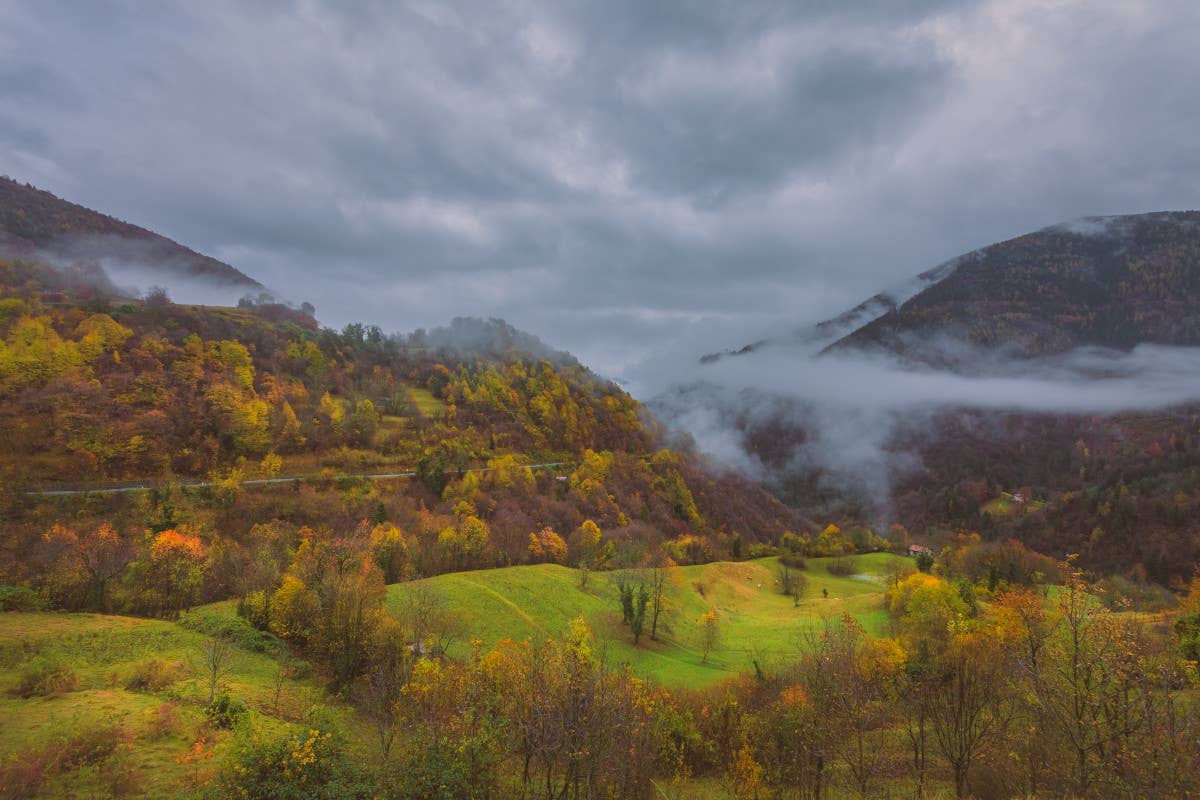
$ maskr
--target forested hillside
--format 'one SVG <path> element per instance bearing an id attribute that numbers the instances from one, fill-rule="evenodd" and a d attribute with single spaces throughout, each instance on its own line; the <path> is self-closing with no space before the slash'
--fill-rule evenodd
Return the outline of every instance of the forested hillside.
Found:
<path id="1" fill-rule="evenodd" d="M 733 395 L 687 389 L 664 399 L 664 405 L 710 404 L 728 427 L 736 430 L 746 451 L 763 464 L 779 496 L 806 513 L 897 524 L 921 537 L 946 537 L 963 528 L 1000 541 L 1011 536 L 1058 558 L 1077 553 L 1091 570 L 1147 575 L 1165 584 L 1188 579 L 1200 554 L 1200 417 L 1191 383 L 1194 367 L 1185 348 L 1200 346 L 1200 212 L 1186 211 L 1086 219 L 1044 229 L 964 254 L 916 278 L 898 295 L 881 294 L 846 313 L 787 339 L 760 342 L 735 352 L 707 357 L 695 380 L 736 360 L 744 371 L 762 357 L 764 371 L 794 361 L 796 395 L 772 397 L 766 390 Z M 843 453 L 828 454 L 821 428 L 860 429 L 862 436 L 843 435 L 836 444 L 852 454 L 858 444 L 873 456 L 860 462 L 861 471 L 878 470 L 868 488 L 833 470 Z M 850 376 L 868 374 L 846 403 L 866 410 L 849 412 L 810 398 L 804 384 L 840 377 L 846 364 Z M 1159 367 L 1179 398 L 1175 403 L 1157 400 L 1151 385 L 1139 385 L 1134 375 L 1148 364 Z M 893 380 L 900 396 L 918 386 L 957 388 L 962 400 L 920 387 L 924 403 L 895 404 L 889 399 Z M 1092 400 L 1099 410 L 1119 387 L 1123 406 L 1114 411 L 1086 410 Z M 1066 387 L 1073 400 L 1064 405 L 1052 394 Z M 998 393 L 1005 385 L 1024 385 L 1006 394 L 1010 407 Z M 1110 379 L 1127 376 L 1118 388 Z"/>
<path id="2" fill-rule="evenodd" d="M 398 337 L 353 324 L 341 332 L 320 329 L 309 315 L 280 305 L 248 302 L 235 309 L 175 305 L 162 295 L 143 300 L 100 296 L 75 273 L 19 260 L 0 262 L 0 424 L 7 432 L 0 445 L 4 484 L 4 583 L 34 583 L 56 606 L 154 613 L 258 590 L 271 591 L 300 549 L 344 546 L 345 552 L 372 553 L 386 581 L 450 570 L 540 561 L 602 566 L 637 561 L 666 540 L 681 561 L 705 561 L 803 530 L 804 521 L 744 478 L 706 466 L 696 455 L 667 448 L 665 435 L 623 390 L 500 322 L 458 321 L 447 329 Z M 115 480 L 156 487 L 153 493 L 42 495 L 38 491 L 105 489 Z M 283 484 L 246 483 L 282 477 L 303 479 Z M 111 560 L 98 576 L 89 558 Z M 270 552 L 273 566 L 259 574 L 263 552 Z M 176 566 L 158 574 L 160 556 Z"/>
<path id="3" fill-rule="evenodd" d="M 975 251 L 958 259 L 949 274 L 908 301 L 860 327 L 832 345 L 832 349 L 875 347 L 897 352 L 917 361 L 946 354 L 929 351 L 928 343 L 944 336 L 980 347 L 1015 349 L 1029 356 L 1059 353 L 1082 346 L 1129 348 L 1139 344 L 1200 345 L 1200 212 L 1166 212 L 1090 219 L 1048 228 Z"/>

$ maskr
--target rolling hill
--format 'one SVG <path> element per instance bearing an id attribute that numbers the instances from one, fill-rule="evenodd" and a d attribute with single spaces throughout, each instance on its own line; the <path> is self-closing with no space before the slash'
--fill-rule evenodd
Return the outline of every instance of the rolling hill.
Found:
<path id="1" fill-rule="evenodd" d="M 883 635 L 888 624 L 883 597 L 888 573 L 911 560 L 885 553 L 852 556 L 853 574 L 839 577 L 828 570 L 833 559 L 810 559 L 804 572 L 808 584 L 799 605 L 779 591 L 777 558 L 741 562 L 719 562 L 671 569 L 667 584 L 667 600 L 656 641 L 648 633 L 635 648 L 628 627 L 622 624 L 616 583 L 620 572 L 591 573 L 582 588 L 578 571 L 558 565 L 538 565 L 448 574 L 389 587 L 388 607 L 395 613 L 403 614 L 405 605 L 421 592 L 433 592 L 447 607 L 464 610 L 462 626 L 447 653 L 465 658 L 476 640 L 487 650 L 503 639 L 536 641 L 560 635 L 577 616 L 587 619 L 611 665 L 630 665 L 636 673 L 671 687 L 699 688 L 753 670 L 756 658 L 762 667 L 787 661 L 802 650 L 802 634 L 849 613 L 875 634 Z M 717 611 L 720 627 L 720 645 L 705 659 L 702 652 L 700 618 L 709 609 Z"/>

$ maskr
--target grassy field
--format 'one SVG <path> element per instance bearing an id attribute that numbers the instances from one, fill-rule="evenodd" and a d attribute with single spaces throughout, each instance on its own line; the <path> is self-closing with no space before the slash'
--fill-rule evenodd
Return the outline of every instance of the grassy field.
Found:
<path id="1" fill-rule="evenodd" d="M 980 510 L 994 516 L 1007 516 L 1020 511 L 1039 511 L 1045 507 L 1045 501 L 1031 500 L 1024 503 L 1016 503 L 1011 493 L 1002 492 L 999 496 L 985 504 Z"/>
<path id="2" fill-rule="evenodd" d="M 421 414 L 427 417 L 432 418 L 439 417 L 446 408 L 444 402 L 437 398 L 428 390 L 421 388 L 412 387 L 408 389 L 409 398 Z"/>
<path id="3" fill-rule="evenodd" d="M 229 602 L 200 607 L 176 622 L 93 614 L 7 612 L 0 615 L 0 767 L 70 750 L 74 741 L 115 741 L 115 752 L 92 765 L 54 771 L 41 782 L 38 797 L 178 796 L 203 783 L 221 766 L 234 743 L 234 733 L 214 727 L 203 714 L 208 698 L 202 654 L 208 631 L 232 626 L 236 646 L 225 688 L 248 705 L 251 730 L 273 736 L 303 722 L 307 711 L 318 705 L 332 710 L 350 736 L 353 751 L 371 759 L 375 752 L 369 726 L 343 703 L 327 694 L 301 663 L 284 670 L 274 639 L 238 621 Z M 809 589 L 798 608 L 776 588 L 776 559 L 679 568 L 673 576 L 657 642 L 646 637 L 636 649 L 622 623 L 612 574 L 591 573 L 586 590 L 579 588 L 579 572 L 553 564 L 444 575 L 424 581 L 389 586 L 389 606 L 400 611 L 407 593 L 423 583 L 463 614 L 467 628 L 450 649 L 453 657 L 467 656 L 472 638 L 488 646 L 503 638 L 534 640 L 561 635 L 571 620 L 582 615 L 591 623 L 611 665 L 629 664 L 637 672 L 671 687 L 701 687 L 752 668 L 752 659 L 779 658 L 796 653 L 802 631 L 821 625 L 824 619 L 849 612 L 877 633 L 886 627 L 881 595 L 894 556 L 875 554 L 852 558 L 856 574 L 843 578 L 828 573 L 828 560 L 811 559 L 805 572 Z M 77 683 L 51 696 L 19 697 L 18 688 L 24 676 L 53 665 L 68 667 Z M 700 649 L 698 617 L 711 607 L 721 617 L 721 644 L 705 662 Z M 153 661 L 168 678 L 161 686 L 136 687 L 131 679 Z M 683 788 L 687 796 L 724 797 L 720 783 L 699 781 Z"/>
<path id="4" fill-rule="evenodd" d="M 701 687 L 752 668 L 754 659 L 781 659 L 796 654 L 803 632 L 824 625 L 824 620 L 850 613 L 872 632 L 882 633 L 887 623 L 882 596 L 890 566 L 905 560 L 884 553 L 853 557 L 854 575 L 842 578 L 827 571 L 831 559 L 810 559 L 806 571 L 808 587 L 799 607 L 777 590 L 777 558 L 745 562 L 726 562 L 679 568 L 670 583 L 668 607 L 659 623 L 659 641 L 650 641 L 648 634 L 635 649 L 628 628 L 623 625 L 612 574 L 590 573 L 586 589 L 580 587 L 578 571 L 550 564 L 451 574 L 389 587 L 389 607 L 399 612 L 409 594 L 422 585 L 434 590 L 447 604 L 462 611 L 467 629 L 451 647 L 450 656 L 465 656 L 473 639 L 481 641 L 485 648 L 502 639 L 532 640 L 561 635 L 570 621 L 581 616 L 590 623 L 611 664 L 628 664 L 638 673 L 672 687 Z M 720 620 L 720 644 L 704 661 L 699 617 L 712 608 Z"/>
<path id="5" fill-rule="evenodd" d="M 183 623 L 93 614 L 3 612 L 0 621 L 0 765 L 16 760 L 35 761 L 44 753 L 62 752 L 73 741 L 116 741 L 115 755 L 100 765 L 69 769 L 46 779 L 38 797 L 105 797 L 114 781 L 122 782 L 123 793 L 153 797 L 173 796 L 204 781 L 231 746 L 233 733 L 210 726 L 204 714 L 209 691 L 203 678 L 202 648 L 209 624 L 232 617 L 232 606 L 224 602 L 195 611 Z M 303 674 L 303 665 L 294 665 L 280 677 L 280 665 L 267 640 L 250 634 L 238 637 L 224 687 L 248 705 L 251 727 L 264 733 L 280 733 L 302 720 L 306 710 L 316 705 L 333 705 L 336 714 L 349 721 L 350 711 L 329 699 L 314 680 L 294 677 Z M 22 698 L 15 693 L 23 674 L 54 663 L 72 669 L 78 685 L 54 696 Z M 151 661 L 161 662 L 166 685 L 131 689 L 131 679 Z"/>

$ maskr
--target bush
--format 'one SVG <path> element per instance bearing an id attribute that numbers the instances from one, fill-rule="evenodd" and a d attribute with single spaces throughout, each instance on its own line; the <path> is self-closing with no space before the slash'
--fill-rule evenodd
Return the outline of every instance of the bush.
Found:
<path id="1" fill-rule="evenodd" d="M 170 664 L 158 659 L 148 659 L 135 665 L 131 675 L 125 683 L 125 688 L 130 691 L 145 691 L 152 692 L 159 691 L 171 685 L 180 679 L 183 668 L 182 664 Z"/>
<path id="2" fill-rule="evenodd" d="M 0 611 L 36 611 L 44 609 L 44 603 L 37 593 L 28 587 L 20 586 L 0 586 Z"/>
<path id="3" fill-rule="evenodd" d="M 13 694 L 26 699 L 34 697 L 52 697 L 75 690 L 78 684 L 78 678 L 74 671 L 63 665 L 43 661 L 39 659 L 23 672 Z"/>
<path id="4" fill-rule="evenodd" d="M 240 741 L 233 756 L 231 769 L 217 776 L 212 785 L 212 798 L 222 800 L 231 796 L 283 800 L 364 800 L 378 795 L 363 771 L 347 757 L 341 740 L 328 725 L 319 722 L 303 731 L 276 740 L 246 739 Z"/>
<path id="5" fill-rule="evenodd" d="M 749 546 L 747 553 L 748 559 L 757 559 L 771 556 L 780 553 L 779 549 L 774 546 L 767 543 L 754 543 Z"/>
<path id="6" fill-rule="evenodd" d="M 96 764 L 83 767 L 76 776 L 81 791 L 70 796 L 103 797 L 120 798 L 140 794 L 142 790 L 141 772 L 128 744 L 114 750 L 112 754 Z"/>
<path id="7" fill-rule="evenodd" d="M 1167 588 L 1143 581 L 1116 575 L 1099 581 L 1098 586 L 1102 591 L 1101 596 L 1105 605 L 1114 610 L 1127 610 L 1143 612 L 1159 612 L 1173 608 L 1178 605 L 1177 599 Z"/>
<path id="8" fill-rule="evenodd" d="M 25 800 L 38 794 L 43 783 L 49 775 L 48 763 L 44 752 L 28 748 L 12 755 L 0 768 L 0 800 Z"/>
<path id="9" fill-rule="evenodd" d="M 853 559 L 843 557 L 839 557 L 830 563 L 827 568 L 829 573 L 836 576 L 846 577 L 855 573 L 855 565 Z"/>
<path id="10" fill-rule="evenodd" d="M 213 726 L 220 728 L 231 729 L 238 725 L 248 714 L 249 710 L 245 703 L 239 699 L 233 697 L 226 692 L 220 692 L 213 700 L 205 710 L 206 717 Z"/>
<path id="11" fill-rule="evenodd" d="M 46 781 L 62 773 L 79 771 L 71 779 L 87 789 L 76 794 L 69 785 L 66 792 L 73 796 L 94 796 L 97 784 L 108 790 L 103 796 L 120 797 L 138 791 L 138 775 L 124 745 L 125 737 L 118 725 L 101 725 L 84 729 L 70 736 L 53 741 L 39 748 L 27 748 L 14 754 L 0 768 L 0 800 L 22 800 L 38 796 Z"/>
<path id="12" fill-rule="evenodd" d="M 788 553 L 780 556 L 779 560 L 781 564 L 796 569 L 802 570 L 806 568 L 805 558 L 800 553 Z"/>
<path id="13" fill-rule="evenodd" d="M 120 726 L 115 724 L 103 724 L 84 729 L 57 743 L 57 767 L 61 770 L 70 770 L 102 762 L 114 753 L 125 737 Z"/>
<path id="14" fill-rule="evenodd" d="M 182 732 L 182 727 L 177 705 L 173 703 L 163 703 L 150 711 L 146 732 L 146 736 L 149 740 L 156 741 L 176 735 Z"/>
<path id="15" fill-rule="evenodd" d="M 492 794 L 488 789 L 496 783 L 496 758 L 485 739 L 470 737 L 461 740 L 424 734 L 416 737 L 412 747 L 387 780 L 392 800 L 424 800 L 429 797 L 444 800 L 467 800 Z"/>
<path id="16" fill-rule="evenodd" d="M 240 647 L 254 652 L 274 654 L 280 646 L 280 640 L 271 633 L 256 629 L 250 621 L 242 617 L 209 610 L 193 610 L 180 615 L 178 622 L 184 628 L 209 636 L 222 636 L 228 638 Z"/>

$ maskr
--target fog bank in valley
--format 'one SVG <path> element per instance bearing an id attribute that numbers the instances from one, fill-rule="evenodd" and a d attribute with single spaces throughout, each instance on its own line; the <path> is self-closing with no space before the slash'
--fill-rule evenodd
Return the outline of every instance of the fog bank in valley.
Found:
<path id="1" fill-rule="evenodd" d="M 898 445 L 899 434 L 921 434 L 938 414 L 955 410 L 1102 415 L 1162 409 L 1200 401 L 1200 349 L 1144 345 L 1127 352 L 1088 348 L 1038 360 L 1008 358 L 944 342 L 930 344 L 943 358 L 953 354 L 955 367 L 932 368 L 879 353 L 843 352 L 820 355 L 811 348 L 768 347 L 702 364 L 695 358 L 649 363 L 639 373 L 639 387 L 655 412 L 669 424 L 691 434 L 699 449 L 764 481 L 776 478 L 747 446 L 745 429 L 779 420 L 804 430 L 808 438 L 791 452 L 787 470 L 817 469 L 833 487 L 863 492 L 884 504 L 895 475 L 920 468 L 920 457 Z"/>

